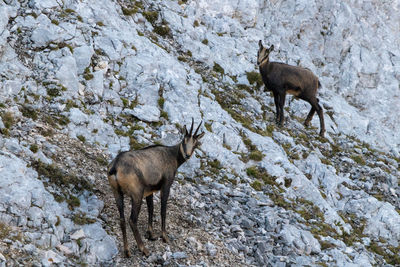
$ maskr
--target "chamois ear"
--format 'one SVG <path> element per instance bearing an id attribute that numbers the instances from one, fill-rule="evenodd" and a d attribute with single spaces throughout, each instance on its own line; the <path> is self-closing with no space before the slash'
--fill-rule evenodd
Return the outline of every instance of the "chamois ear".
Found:
<path id="1" fill-rule="evenodd" d="M 274 45 L 271 45 L 270 49 L 269 47 L 269 52 L 273 51 L 274 49 Z"/>
<path id="2" fill-rule="evenodd" d="M 263 41 L 259 40 L 259 44 L 258 42 L 260 48 L 262 48 L 263 47 L 262 42 Z"/>

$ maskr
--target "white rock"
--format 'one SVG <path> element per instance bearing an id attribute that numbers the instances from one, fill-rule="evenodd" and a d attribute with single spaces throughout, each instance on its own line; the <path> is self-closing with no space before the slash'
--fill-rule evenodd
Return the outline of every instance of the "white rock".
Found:
<path id="1" fill-rule="evenodd" d="M 59 5 L 56 0 L 31 0 L 29 3 L 29 5 L 30 7 L 39 9 L 52 8 L 58 7 Z"/>
<path id="2" fill-rule="evenodd" d="M 41 262 L 43 266 L 50 266 L 54 264 L 58 264 L 64 261 L 65 259 L 65 257 L 59 255 L 53 251 L 51 250 L 49 250 L 45 252 L 43 258 Z"/>
<path id="3" fill-rule="evenodd" d="M 70 111 L 69 117 L 71 121 L 72 122 L 77 125 L 84 123 L 88 121 L 88 115 L 82 112 L 80 109 L 76 108 L 71 108 Z"/>
<path id="4" fill-rule="evenodd" d="M 160 115 L 160 111 L 157 107 L 148 105 L 137 105 L 131 112 L 131 114 L 141 120 L 148 122 L 155 122 L 159 121 Z"/>
<path id="5" fill-rule="evenodd" d="M 71 91 L 71 93 L 74 93 L 78 91 L 79 87 L 78 79 L 76 61 L 75 63 L 75 58 L 71 56 L 65 56 L 59 60 L 59 65 L 60 67 L 56 74 L 57 79 L 59 80 L 61 84 L 67 88 L 67 90 Z"/>
<path id="6" fill-rule="evenodd" d="M 57 249 L 65 255 L 69 255 L 73 253 L 73 251 L 69 248 L 63 245 L 59 244 L 57 247 Z"/>
<path id="7" fill-rule="evenodd" d="M 94 50 L 92 46 L 84 45 L 76 48 L 74 48 L 73 55 L 75 59 L 78 73 L 80 74 L 84 73 L 85 69 L 90 65 L 92 56 L 94 54 Z"/>
<path id="8" fill-rule="evenodd" d="M 86 237 L 85 234 L 86 233 L 82 230 L 84 229 L 80 229 L 76 231 L 71 235 L 70 234 L 70 238 L 73 240 L 76 240 L 81 239 Z"/>

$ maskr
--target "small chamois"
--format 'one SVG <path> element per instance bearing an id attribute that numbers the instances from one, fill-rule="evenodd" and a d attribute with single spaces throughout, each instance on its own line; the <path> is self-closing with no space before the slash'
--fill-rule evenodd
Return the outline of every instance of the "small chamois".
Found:
<path id="1" fill-rule="evenodd" d="M 131 255 L 127 241 L 126 228 L 124 213 L 124 203 L 123 198 L 126 194 L 131 200 L 132 205 L 129 223 L 137 243 L 139 250 L 147 256 L 150 254 L 148 250 L 144 245 L 137 227 L 138 218 L 143 198 L 146 198 L 148 213 L 148 225 L 147 232 L 149 240 L 155 240 L 156 238 L 153 233 L 153 193 L 160 191 L 161 203 L 162 238 L 164 242 L 168 242 L 168 237 L 166 231 L 166 218 L 167 202 L 169 195 L 171 186 L 174 180 L 177 169 L 190 158 L 196 148 L 202 144 L 198 141 L 204 136 L 204 132 L 197 134 L 201 124 L 201 122 L 192 136 L 194 119 L 188 132 L 185 125 L 183 132 L 184 136 L 181 142 L 174 146 L 154 145 L 142 149 L 123 152 L 119 153 L 111 163 L 108 169 L 108 179 L 114 195 L 120 216 L 120 226 L 123 234 L 124 252 L 126 257 L 130 257 Z"/>
<path id="2" fill-rule="evenodd" d="M 308 127 L 313 116 L 317 112 L 320 122 L 320 136 L 324 136 L 325 131 L 325 127 L 322 107 L 318 103 L 319 101 L 316 95 L 318 89 L 321 85 L 318 79 L 311 71 L 307 69 L 278 62 L 269 62 L 269 55 L 274 48 L 273 44 L 270 48 L 263 47 L 261 39 L 259 42 L 259 48 L 257 56 L 257 65 L 258 63 L 260 73 L 267 90 L 272 91 L 276 108 L 276 122 L 280 125 L 282 125 L 284 119 L 283 110 L 285 99 L 287 93 L 294 95 L 296 97 L 311 103 L 311 109 L 304 123 Z"/>

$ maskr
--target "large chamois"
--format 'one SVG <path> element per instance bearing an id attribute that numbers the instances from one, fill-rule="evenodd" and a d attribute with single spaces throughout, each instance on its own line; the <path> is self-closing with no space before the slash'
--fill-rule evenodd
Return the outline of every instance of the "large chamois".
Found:
<path id="1" fill-rule="evenodd" d="M 190 158 L 196 148 L 202 144 L 198 140 L 204 136 L 204 132 L 197 134 L 201 124 L 201 122 L 192 136 L 193 118 L 189 133 L 184 126 L 184 136 L 181 142 L 173 146 L 156 145 L 137 150 L 133 150 L 119 153 L 115 159 L 110 164 L 108 171 L 108 179 L 114 195 L 120 216 L 120 226 L 123 234 L 124 252 L 127 258 L 131 255 L 127 241 L 126 228 L 124 213 L 124 202 L 123 198 L 124 194 L 130 198 L 132 204 L 129 222 L 139 249 L 147 256 L 149 256 L 149 251 L 144 245 L 138 230 L 137 223 L 143 197 L 146 198 L 148 213 L 148 227 L 147 232 L 150 240 L 155 240 L 152 224 L 153 220 L 153 193 L 160 191 L 161 200 L 162 238 L 164 242 L 168 242 L 168 237 L 166 231 L 166 214 L 167 202 L 171 186 L 174 180 L 177 168 Z"/>
<path id="2" fill-rule="evenodd" d="M 273 45 L 268 49 L 262 45 L 261 39 L 259 42 L 259 48 L 257 56 L 257 65 L 258 63 L 260 73 L 267 90 L 272 91 L 276 108 L 276 122 L 281 125 L 282 125 L 284 118 L 283 110 L 285 99 L 287 93 L 294 95 L 296 97 L 311 103 L 311 109 L 305 121 L 305 126 L 309 126 L 311 120 L 315 112 L 318 114 L 320 122 L 320 136 L 324 136 L 325 130 L 324 120 L 322 107 L 318 103 L 319 101 L 316 95 L 318 89 L 321 85 L 318 79 L 311 71 L 307 69 L 278 62 L 269 62 L 269 53 L 274 49 Z"/>

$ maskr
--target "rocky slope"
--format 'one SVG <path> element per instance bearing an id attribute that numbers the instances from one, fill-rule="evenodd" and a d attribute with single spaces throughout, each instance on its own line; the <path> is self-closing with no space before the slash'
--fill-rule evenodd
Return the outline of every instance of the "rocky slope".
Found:
<path id="1" fill-rule="evenodd" d="M 373 2 L 327 1 L 252 1 L 248 0 L 188 1 L 31 0 L 27 1 L 1 0 L 0 5 L 0 225 L 0 265 L 100 265 L 139 266 L 156 265 L 187 266 L 277 266 L 296 265 L 345 266 L 400 265 L 400 243 L 400 158 L 400 125 L 398 115 L 400 104 L 400 40 L 398 35 L 399 7 L 398 1 Z M 179 130 L 192 119 L 204 122 L 205 135 L 202 146 L 190 160 L 181 167 L 171 193 L 168 209 L 168 227 L 171 243 L 165 245 L 161 240 L 145 242 L 152 254 L 147 259 L 138 252 L 131 231 L 129 237 L 133 258 L 122 258 L 122 241 L 116 208 L 106 177 L 106 165 L 121 150 L 136 149 L 153 143 L 174 144 L 180 140 Z M 306 129 L 302 124 L 309 110 L 309 104 L 288 97 L 285 111 L 286 121 L 283 127 L 275 126 L 273 98 L 264 89 L 256 68 L 257 41 L 261 40 L 276 47 L 271 59 L 309 68 L 319 77 L 323 85 L 318 94 L 324 110 L 327 129 L 326 139 L 317 135 L 318 117 L 313 118 L 313 127 Z M 141 208 L 140 231 L 144 235 L 147 219 L 146 208 Z M 155 227 L 159 232 L 160 214 L 156 213 Z"/>

